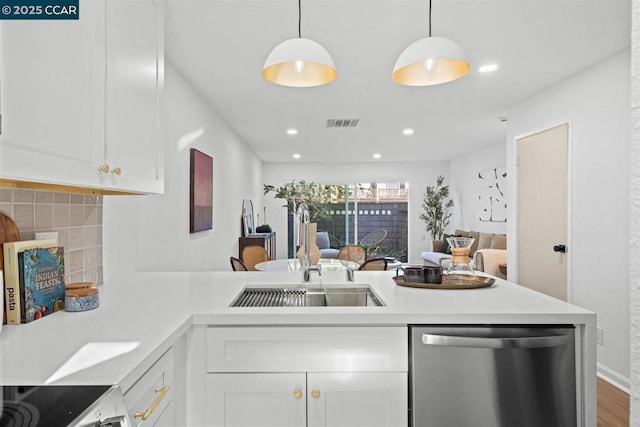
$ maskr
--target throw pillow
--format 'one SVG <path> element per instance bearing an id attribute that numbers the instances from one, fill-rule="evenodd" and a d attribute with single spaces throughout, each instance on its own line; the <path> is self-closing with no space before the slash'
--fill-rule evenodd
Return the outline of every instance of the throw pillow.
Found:
<path id="1" fill-rule="evenodd" d="M 507 242 L 506 235 L 500 234 L 494 234 L 490 249 L 501 249 L 506 250 L 507 248 Z"/>
<path id="2" fill-rule="evenodd" d="M 454 235 L 452 236 L 461 237 L 472 237 L 470 236 L 469 236 L 469 232 L 457 229 L 457 230 L 454 231 Z"/>
<path id="3" fill-rule="evenodd" d="M 469 258 L 473 258 L 474 252 L 478 249 L 479 241 L 479 232 L 469 231 L 467 237 L 475 239 L 474 240 L 474 241 L 470 248 Z"/>
<path id="4" fill-rule="evenodd" d="M 479 235 L 477 250 L 482 249 L 490 248 L 493 238 L 493 233 L 486 233 L 480 232 Z"/>

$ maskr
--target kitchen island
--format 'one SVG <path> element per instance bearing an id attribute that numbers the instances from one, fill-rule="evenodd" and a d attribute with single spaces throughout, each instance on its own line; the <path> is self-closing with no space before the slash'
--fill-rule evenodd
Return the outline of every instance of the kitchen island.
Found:
<path id="1" fill-rule="evenodd" d="M 228 306 L 246 285 L 280 285 L 301 286 L 301 274 L 297 272 L 179 272 L 141 273 L 125 279 L 104 284 L 101 288 L 101 303 L 98 309 L 81 313 L 59 312 L 30 324 L 4 327 L 0 336 L 0 383 L 5 384 L 119 384 L 126 394 L 153 365 L 170 350 L 175 350 L 175 366 L 185 370 L 182 383 L 174 389 L 175 400 L 181 402 L 176 410 L 178 420 L 189 419 L 189 425 L 205 425 L 208 372 L 233 372 L 229 368 L 211 369 L 215 361 L 208 340 L 213 329 L 223 331 L 229 327 L 294 328 L 329 328 L 350 330 L 380 328 L 404 330 L 411 324 L 474 324 L 547 325 L 567 324 L 576 326 L 577 398 L 579 424 L 588 426 L 595 425 L 596 390 L 595 385 L 596 360 L 595 337 L 596 315 L 591 312 L 500 279 L 490 288 L 466 290 L 437 290 L 400 287 L 392 280 L 394 272 L 356 272 L 354 285 L 368 284 L 386 305 L 379 307 L 299 307 L 237 308 Z M 344 272 L 323 272 L 322 277 L 312 276 L 311 285 L 345 286 Z"/>

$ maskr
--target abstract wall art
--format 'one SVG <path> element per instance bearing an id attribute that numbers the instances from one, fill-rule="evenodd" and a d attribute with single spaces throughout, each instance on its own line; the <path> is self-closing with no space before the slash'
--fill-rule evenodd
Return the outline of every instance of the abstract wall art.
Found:
<path id="1" fill-rule="evenodd" d="M 507 222 L 506 187 L 506 178 L 507 174 L 505 166 L 491 169 L 483 170 L 478 173 L 478 198 L 479 220 L 483 222 Z"/>
<path id="2" fill-rule="evenodd" d="M 212 229 L 213 216 L 212 212 L 213 192 L 213 158 L 195 149 L 190 149 L 190 233 Z"/>

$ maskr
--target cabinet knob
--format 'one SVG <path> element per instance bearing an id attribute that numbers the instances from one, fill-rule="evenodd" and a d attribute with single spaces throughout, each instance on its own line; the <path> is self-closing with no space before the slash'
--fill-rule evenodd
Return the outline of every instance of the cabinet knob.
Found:
<path id="1" fill-rule="evenodd" d="M 321 394 L 319 390 L 317 389 L 313 389 L 311 393 L 311 397 L 315 399 L 319 398 Z"/>
<path id="2" fill-rule="evenodd" d="M 99 172 L 105 174 L 109 173 L 110 169 L 109 165 L 108 164 L 104 164 L 98 168 Z"/>
<path id="3" fill-rule="evenodd" d="M 301 389 L 297 388 L 298 389 L 295 389 L 293 393 L 293 397 L 296 399 L 301 399 L 303 395 L 303 393 Z"/>
<path id="4" fill-rule="evenodd" d="M 120 167 L 114 167 L 116 168 L 111 169 L 111 173 L 118 176 L 120 175 L 122 171 Z"/>

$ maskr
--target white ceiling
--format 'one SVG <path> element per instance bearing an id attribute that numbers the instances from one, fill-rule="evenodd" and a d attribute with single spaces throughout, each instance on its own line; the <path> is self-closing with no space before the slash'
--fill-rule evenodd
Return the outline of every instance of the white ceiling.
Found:
<path id="1" fill-rule="evenodd" d="M 286 39 L 297 36 L 297 0 L 166 0 L 166 56 L 264 161 L 294 161 L 291 154 L 300 153 L 303 161 L 372 161 L 372 153 L 380 153 L 383 161 L 424 161 L 449 159 L 505 140 L 505 124 L 498 120 L 510 106 L 563 79 L 630 46 L 630 0 L 604 0 L 596 1 L 562 0 L 534 1 L 512 0 L 487 1 L 434 0 L 432 9 L 433 35 L 451 37 L 464 47 L 473 71 L 461 80 L 433 87 L 404 87 L 391 81 L 391 71 L 400 52 L 411 43 L 427 34 L 428 0 L 302 0 L 302 36 L 319 42 L 332 54 L 339 77 L 328 85 L 312 88 L 288 88 L 265 82 L 261 76 L 263 63 L 272 48 Z M 361 118 L 358 128 L 326 129 L 326 119 L 348 119 Z M 490 74 L 479 74 L 476 68 L 488 62 L 498 62 L 500 69 Z M 409 137 L 401 135 L 404 127 L 415 128 L 415 134 Z M 300 132 L 294 137 L 285 134 L 291 126 Z"/>

